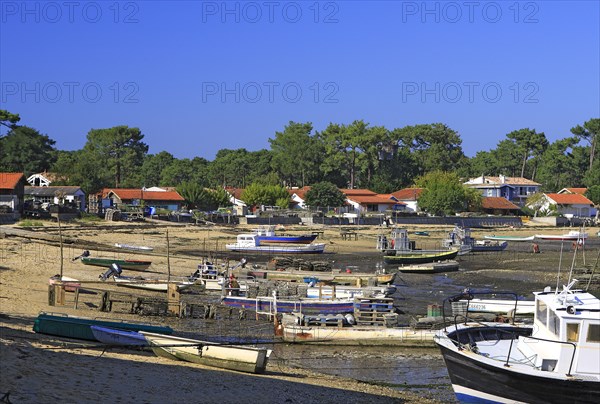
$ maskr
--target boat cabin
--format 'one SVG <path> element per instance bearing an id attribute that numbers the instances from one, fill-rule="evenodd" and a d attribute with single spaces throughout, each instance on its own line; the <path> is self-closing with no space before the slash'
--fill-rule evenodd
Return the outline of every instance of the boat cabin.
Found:
<path id="1" fill-rule="evenodd" d="M 384 235 L 378 235 L 377 240 L 377 249 L 383 251 L 387 251 L 391 250 L 398 251 L 410 251 L 415 249 L 416 245 L 414 241 L 410 241 L 407 230 L 402 228 L 393 228 L 389 237 Z"/>
<path id="2" fill-rule="evenodd" d="M 239 236 L 238 234 L 236 241 L 236 245 L 239 247 L 248 247 L 259 246 L 258 237 L 254 234 L 240 234 Z"/>
<path id="3" fill-rule="evenodd" d="M 569 290 L 576 281 L 572 281 L 561 293 L 552 292 L 548 287 L 542 292 L 535 293 L 536 297 L 534 320 L 535 338 L 519 338 L 518 349 L 534 362 L 534 366 L 542 370 L 568 374 L 588 374 L 596 379 L 600 377 L 600 363 L 598 359 L 600 350 L 600 300 L 591 294 L 578 290 Z"/>

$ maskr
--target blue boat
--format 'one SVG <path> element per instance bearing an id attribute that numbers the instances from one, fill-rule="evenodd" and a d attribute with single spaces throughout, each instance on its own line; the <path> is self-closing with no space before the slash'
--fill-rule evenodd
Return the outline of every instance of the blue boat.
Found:
<path id="1" fill-rule="evenodd" d="M 91 329 L 94 336 L 98 341 L 109 345 L 130 346 L 147 346 L 148 344 L 144 336 L 136 331 L 128 331 L 98 326 L 90 326 Z"/>
<path id="2" fill-rule="evenodd" d="M 166 334 L 173 334 L 173 329 L 167 326 L 157 326 L 139 323 L 112 321 L 57 314 L 51 314 L 41 313 L 34 321 L 33 332 L 64 337 L 94 341 L 97 340 L 92 331 L 91 326 L 100 326 L 115 329 L 130 331 L 145 331 Z"/>
<path id="3" fill-rule="evenodd" d="M 279 236 L 275 234 L 274 226 L 267 226 L 265 227 L 260 227 L 254 231 L 258 245 L 271 244 L 310 244 L 317 238 L 317 234 L 303 235 L 296 236 L 294 235 L 283 235 Z"/>
<path id="4" fill-rule="evenodd" d="M 252 310 L 263 313 L 283 313 L 300 312 L 304 314 L 316 314 L 320 313 L 325 314 L 354 313 L 354 299 L 322 299 L 300 298 L 292 300 L 282 299 L 266 296 L 260 296 L 252 298 L 239 296 L 225 296 L 222 300 L 222 304 L 232 307 Z"/>

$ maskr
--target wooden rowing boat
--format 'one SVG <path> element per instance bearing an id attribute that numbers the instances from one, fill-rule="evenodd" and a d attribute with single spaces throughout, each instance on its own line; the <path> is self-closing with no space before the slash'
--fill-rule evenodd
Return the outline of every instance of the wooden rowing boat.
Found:
<path id="1" fill-rule="evenodd" d="M 264 373 L 271 351 L 265 348 L 245 346 L 227 345 L 204 341 L 171 336 L 147 332 L 141 332 L 148 344 L 156 355 L 162 357 L 196 363 L 208 366 L 245 372 L 254 373 Z"/>
<path id="2" fill-rule="evenodd" d="M 86 265 L 105 267 L 110 267 L 114 263 L 119 265 L 122 269 L 137 270 L 145 270 L 151 265 L 151 261 L 134 260 L 120 259 L 107 258 L 89 257 L 82 257 L 81 262 Z"/>
<path id="3" fill-rule="evenodd" d="M 131 331 L 121 330 L 105 327 L 92 325 L 90 327 L 94 336 L 98 341 L 109 345 L 128 346 L 148 346 L 147 342 L 143 335 L 136 331 Z"/>
<path id="4" fill-rule="evenodd" d="M 34 322 L 33 331 L 37 333 L 95 341 L 97 341 L 91 329 L 93 325 L 129 331 L 145 331 L 169 334 L 174 331 L 168 326 L 157 326 L 139 323 L 112 321 L 65 315 L 40 313 Z"/>

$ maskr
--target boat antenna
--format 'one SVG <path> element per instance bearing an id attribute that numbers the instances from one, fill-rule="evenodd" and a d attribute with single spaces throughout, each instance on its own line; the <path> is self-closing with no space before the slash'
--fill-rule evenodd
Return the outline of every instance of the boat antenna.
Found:
<path id="1" fill-rule="evenodd" d="M 558 269 L 556 287 L 555 292 L 557 295 L 559 286 L 560 280 L 560 273 L 562 264 L 562 260 L 563 252 L 564 242 L 561 242 L 561 246 L 559 258 L 559 264 Z"/>
<path id="2" fill-rule="evenodd" d="M 572 278 L 573 272 L 574 270 L 576 257 L 579 246 L 579 242 L 580 238 L 578 236 L 574 249 L 572 262 L 569 274 L 568 283 L 570 283 Z"/>

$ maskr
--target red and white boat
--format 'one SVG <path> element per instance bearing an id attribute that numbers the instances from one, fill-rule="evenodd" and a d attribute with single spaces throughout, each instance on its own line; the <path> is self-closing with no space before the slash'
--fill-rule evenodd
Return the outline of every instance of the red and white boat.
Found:
<path id="1" fill-rule="evenodd" d="M 568 233 L 560 235 L 548 235 L 536 234 L 535 237 L 536 239 L 547 240 L 556 240 L 560 241 L 569 240 L 571 241 L 584 240 L 587 238 L 588 234 L 584 232 L 576 231 L 569 231 Z"/>

